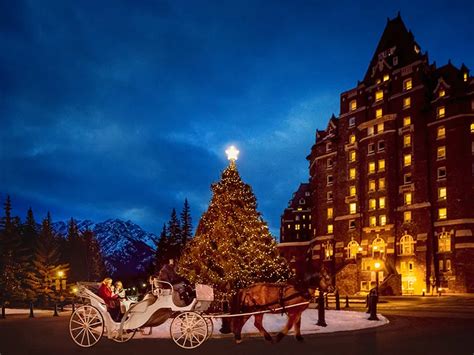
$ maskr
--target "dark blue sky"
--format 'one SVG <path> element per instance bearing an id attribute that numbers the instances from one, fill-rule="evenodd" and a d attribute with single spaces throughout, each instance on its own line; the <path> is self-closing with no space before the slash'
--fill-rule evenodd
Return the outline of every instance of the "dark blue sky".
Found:
<path id="1" fill-rule="evenodd" d="M 156 233 L 168 218 L 172 206 L 181 209 L 185 196 L 190 200 L 195 225 L 210 200 L 210 184 L 218 179 L 227 163 L 224 150 L 232 142 L 242 151 L 238 164 L 243 179 L 253 187 L 263 214 L 273 232 L 277 235 L 280 215 L 298 184 L 308 178 L 306 157 L 314 141 L 315 130 L 324 128 L 332 112 L 339 114 L 339 93 L 355 86 L 364 75 L 388 17 L 395 17 L 398 11 L 424 51 L 429 50 L 430 60 L 442 65 L 450 58 L 455 65 L 465 64 L 474 69 L 474 50 L 473 1 L 381 1 L 373 2 L 341 1 L 146 1 L 1 1 L 0 6 L 0 199 L 9 193 L 12 197 L 16 213 L 23 218 L 28 207 L 32 206 L 39 221 L 49 209 L 55 220 L 72 217 L 99 220 L 115 217 L 129 219 Z"/>

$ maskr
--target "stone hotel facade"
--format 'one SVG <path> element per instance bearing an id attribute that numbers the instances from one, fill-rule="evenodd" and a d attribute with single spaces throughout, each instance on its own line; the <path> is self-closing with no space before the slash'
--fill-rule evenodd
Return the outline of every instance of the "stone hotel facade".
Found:
<path id="1" fill-rule="evenodd" d="M 297 216 L 301 192 L 292 200 L 282 216 L 280 250 L 299 273 L 311 262 L 315 268 L 325 267 L 330 270 L 340 291 L 348 294 L 371 290 L 378 276 L 381 292 L 388 294 L 419 294 L 440 290 L 450 292 L 474 292 L 474 198 L 473 187 L 474 165 L 474 81 L 464 63 L 459 68 L 451 63 L 438 67 L 428 59 L 399 15 L 388 22 L 364 77 L 357 86 L 340 94 L 340 114 L 330 118 L 326 129 L 316 131 L 316 140 L 308 157 L 310 178 L 304 193 L 305 200 L 311 198 L 310 206 L 311 224 L 306 224 L 307 234 L 295 233 L 295 228 L 302 229 L 302 223 L 287 216 Z"/>

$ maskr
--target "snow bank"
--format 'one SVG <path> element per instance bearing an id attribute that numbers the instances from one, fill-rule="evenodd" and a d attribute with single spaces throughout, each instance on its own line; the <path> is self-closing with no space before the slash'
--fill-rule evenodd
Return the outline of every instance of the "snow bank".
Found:
<path id="1" fill-rule="evenodd" d="M 11 308 L 7 308 L 5 309 L 7 317 L 9 315 L 19 315 L 28 314 L 29 316 L 30 310 L 28 309 L 21 309 Z M 52 315 L 54 311 L 54 310 L 34 309 L 34 315 L 41 314 L 48 314 Z"/>
<path id="2" fill-rule="evenodd" d="M 327 327 L 320 327 L 316 325 L 318 318 L 318 311 L 315 309 L 308 309 L 302 314 L 301 334 L 327 333 L 356 330 L 381 326 L 389 323 L 388 319 L 378 313 L 379 321 L 368 321 L 369 315 L 364 312 L 327 310 L 325 316 Z M 279 332 L 285 325 L 287 321 L 287 316 L 278 314 L 265 314 L 263 324 L 265 329 L 270 332 Z M 144 336 L 138 333 L 135 337 L 138 338 L 143 337 L 170 338 L 170 330 L 171 318 L 158 327 L 153 328 L 151 336 Z M 253 317 L 251 317 L 244 326 L 242 332 L 244 334 L 258 334 L 258 330 L 255 327 Z M 214 327 L 213 336 L 223 336 L 219 331 L 221 325 L 221 319 L 213 318 Z M 291 330 L 289 334 L 294 333 Z"/>

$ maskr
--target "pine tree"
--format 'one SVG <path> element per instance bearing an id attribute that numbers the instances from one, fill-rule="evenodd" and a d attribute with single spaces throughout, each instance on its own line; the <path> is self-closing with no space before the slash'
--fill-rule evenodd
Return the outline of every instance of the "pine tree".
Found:
<path id="1" fill-rule="evenodd" d="M 169 258 L 178 259 L 181 252 L 181 229 L 180 222 L 177 216 L 176 210 L 173 208 L 170 219 L 167 226 L 168 238 Z"/>
<path id="2" fill-rule="evenodd" d="M 35 268 L 35 274 L 31 281 L 33 286 L 36 291 L 37 298 L 41 305 L 47 305 L 59 299 L 58 274 L 61 270 L 66 276 L 69 269 L 68 264 L 60 264 L 60 254 L 58 245 L 58 241 L 54 234 L 52 227 L 52 221 L 49 211 L 47 217 L 43 220 L 41 229 L 38 240 L 35 256 L 33 263 Z"/>
<path id="3" fill-rule="evenodd" d="M 189 240 L 191 240 L 192 236 L 192 221 L 191 217 L 189 204 L 187 199 L 185 199 L 183 209 L 180 216 L 181 228 L 181 238 L 180 245 L 181 243 L 181 248 L 185 248 L 184 247 Z"/>
<path id="4" fill-rule="evenodd" d="M 163 225 L 162 231 L 157 241 L 155 241 L 156 248 L 155 253 L 155 271 L 158 272 L 161 268 L 168 260 L 170 255 L 169 240 L 167 232 L 166 225 Z"/>
<path id="5" fill-rule="evenodd" d="M 213 195 L 208 209 L 201 218 L 194 238 L 188 244 L 179 263 L 179 273 L 194 283 L 203 283 L 212 285 L 220 295 L 229 295 L 239 289 L 256 282 L 273 282 L 284 281 L 290 277 L 290 271 L 285 259 L 279 256 L 276 242 L 270 233 L 266 224 L 257 210 L 257 202 L 250 186 L 242 181 L 234 161 L 231 161 L 230 165 L 224 170 L 220 181 L 211 186 Z"/>
<path id="6" fill-rule="evenodd" d="M 86 254 L 85 241 L 80 237 L 76 221 L 72 217 L 68 224 L 68 232 L 66 240 L 66 260 L 69 264 L 71 270 L 69 280 L 73 282 L 80 281 L 84 281 L 87 276 L 87 265 L 88 264 L 84 263 Z"/>
<path id="7" fill-rule="evenodd" d="M 82 233 L 82 238 L 85 244 L 85 263 L 87 272 L 86 277 L 86 281 L 98 281 L 104 278 L 106 273 L 105 264 L 101 252 L 100 248 L 99 243 L 93 231 L 87 229 Z"/>
<path id="8" fill-rule="evenodd" d="M 8 195 L 4 206 L 5 216 L 1 218 L 0 223 L 0 303 L 9 302 L 22 301 L 25 297 L 25 293 L 22 287 L 22 283 L 24 276 L 26 264 L 25 253 L 22 246 L 20 233 L 21 229 L 19 217 L 11 217 L 11 201 Z"/>
<path id="9" fill-rule="evenodd" d="M 25 222 L 22 226 L 22 239 L 23 247 L 25 251 L 26 259 L 27 263 L 26 264 L 23 283 L 24 284 L 23 288 L 24 288 L 27 300 L 32 301 L 36 300 L 35 280 L 35 269 L 33 263 L 37 245 L 38 241 L 38 234 L 37 227 L 33 212 L 30 206 L 28 210 Z"/>

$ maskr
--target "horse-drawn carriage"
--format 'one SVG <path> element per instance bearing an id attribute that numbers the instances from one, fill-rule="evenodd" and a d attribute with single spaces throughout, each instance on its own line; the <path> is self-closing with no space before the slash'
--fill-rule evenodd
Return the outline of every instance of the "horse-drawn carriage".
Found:
<path id="1" fill-rule="evenodd" d="M 196 348 L 209 338 L 213 331 L 212 319 L 203 317 L 203 312 L 205 312 L 214 298 L 212 287 L 205 285 L 196 284 L 196 297 L 187 305 L 177 305 L 177 292 L 170 283 L 153 279 L 151 283 L 152 288 L 151 292 L 147 293 L 142 301 L 132 303 L 119 322 L 114 321 L 107 309 L 105 301 L 94 292 L 90 284 L 78 284 L 77 296 L 83 298 L 83 305 L 77 307 L 71 316 L 69 323 L 69 329 L 72 340 L 81 347 L 90 347 L 96 344 L 103 335 L 116 342 L 126 342 L 133 338 L 136 332 L 163 324 L 167 319 L 172 318 L 170 329 L 171 338 L 179 346 L 186 349 Z"/>

